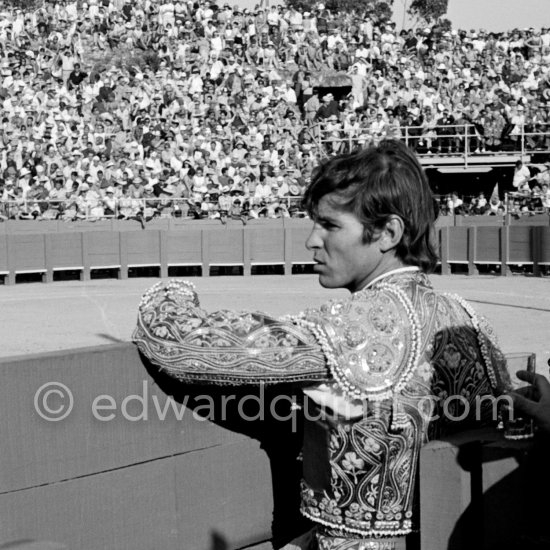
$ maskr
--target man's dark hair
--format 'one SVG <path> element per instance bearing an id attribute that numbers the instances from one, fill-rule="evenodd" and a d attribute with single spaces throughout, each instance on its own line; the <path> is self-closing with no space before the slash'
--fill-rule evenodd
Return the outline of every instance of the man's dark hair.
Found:
<path id="1" fill-rule="evenodd" d="M 391 216 L 399 216 L 404 222 L 404 235 L 395 250 L 398 257 L 407 265 L 416 265 L 426 272 L 434 271 L 438 258 L 432 237 L 433 225 L 438 213 L 437 203 L 434 199 L 425 174 L 414 153 L 399 140 L 382 140 L 378 146 L 331 158 L 315 170 L 304 197 L 304 207 L 314 221 L 317 217 L 319 202 L 325 195 L 332 194 L 331 199 L 332 206 L 354 214 L 363 223 L 365 243 L 376 239 L 376 233 L 383 228 Z"/>

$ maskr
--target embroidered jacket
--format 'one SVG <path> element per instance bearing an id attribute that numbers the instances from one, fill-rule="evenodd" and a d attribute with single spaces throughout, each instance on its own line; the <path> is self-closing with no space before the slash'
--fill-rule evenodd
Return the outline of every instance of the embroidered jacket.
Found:
<path id="1" fill-rule="evenodd" d="M 489 325 L 462 299 L 435 292 L 426 276 L 415 271 L 401 270 L 381 278 L 347 299 L 334 301 L 296 316 L 277 319 L 259 313 L 203 312 L 191 283 L 174 281 L 155 285 L 145 294 L 140 305 L 134 340 L 140 349 L 154 364 L 182 381 L 240 384 L 303 382 L 316 410 L 315 422 L 307 419 L 304 440 L 304 473 L 301 512 L 310 519 L 343 536 L 375 537 L 405 535 L 412 530 L 413 501 L 419 452 L 425 441 L 488 420 L 493 412 L 491 400 L 482 397 L 502 393 L 509 385 L 505 362 Z"/>

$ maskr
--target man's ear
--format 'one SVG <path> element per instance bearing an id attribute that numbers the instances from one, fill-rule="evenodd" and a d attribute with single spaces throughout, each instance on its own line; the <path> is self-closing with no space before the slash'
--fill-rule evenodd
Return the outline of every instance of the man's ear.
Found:
<path id="1" fill-rule="evenodd" d="M 401 217 L 392 214 L 388 219 L 385 225 L 381 231 L 378 240 L 378 244 L 382 252 L 386 252 L 396 247 L 400 243 L 404 233 L 404 223 Z"/>

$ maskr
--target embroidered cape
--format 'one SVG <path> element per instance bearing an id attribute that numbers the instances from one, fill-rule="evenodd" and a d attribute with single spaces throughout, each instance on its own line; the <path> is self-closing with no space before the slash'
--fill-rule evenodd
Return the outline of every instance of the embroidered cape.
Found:
<path id="1" fill-rule="evenodd" d="M 316 421 L 306 421 L 301 513 L 341 536 L 379 537 L 405 535 L 411 531 L 418 458 L 421 446 L 429 439 L 490 420 L 491 402 L 480 397 L 502 393 L 509 385 L 504 359 L 490 325 L 460 298 L 436 293 L 425 275 L 412 271 L 390 274 L 345 300 L 336 300 L 293 317 L 277 319 L 261 313 L 221 311 L 209 314 L 202 310 L 192 284 L 179 281 L 159 283 L 146 292 L 139 307 L 138 322 L 133 339 L 150 361 L 181 381 L 223 384 L 246 384 L 302 382 L 319 410 Z"/>

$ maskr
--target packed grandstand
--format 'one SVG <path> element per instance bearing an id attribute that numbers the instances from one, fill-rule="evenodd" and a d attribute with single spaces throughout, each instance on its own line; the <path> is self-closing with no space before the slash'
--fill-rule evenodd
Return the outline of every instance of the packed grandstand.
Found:
<path id="1" fill-rule="evenodd" d="M 1 191 L 0 214 L 3 219 L 97 219 L 107 217 L 145 221 L 157 217 L 209 218 L 218 220 L 305 216 L 299 202 L 312 172 L 321 158 L 390 138 L 402 139 L 422 157 L 541 154 L 540 170 L 519 163 L 514 170 L 514 192 L 506 205 L 496 196 L 463 197 L 458 193 L 440 198 L 444 213 L 494 214 L 549 209 L 550 154 L 550 28 L 529 28 L 497 33 L 430 26 L 398 31 L 394 22 L 378 20 L 372 11 L 336 13 L 319 4 L 310 12 L 279 6 L 249 9 L 199 2 L 135 0 L 80 0 L 76 2 L 45 2 L 42 8 L 30 11 L 0 8 Z"/>

